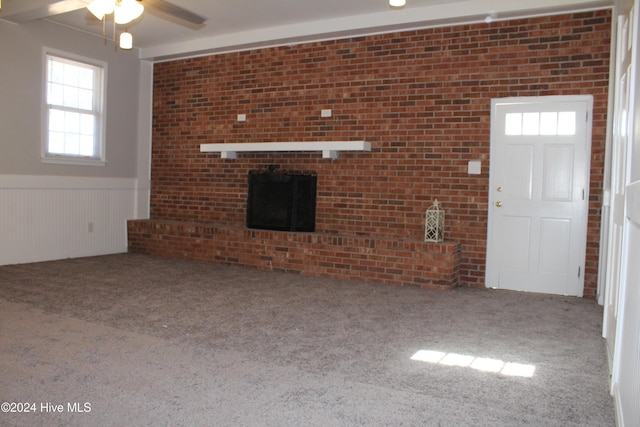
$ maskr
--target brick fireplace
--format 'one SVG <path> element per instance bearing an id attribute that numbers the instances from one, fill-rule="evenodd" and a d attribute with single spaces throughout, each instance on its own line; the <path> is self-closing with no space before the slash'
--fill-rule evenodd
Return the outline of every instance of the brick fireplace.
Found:
<path id="1" fill-rule="evenodd" d="M 154 92 L 151 205 L 151 219 L 128 222 L 130 251 L 318 275 L 444 289 L 459 286 L 483 287 L 485 272 L 491 99 L 503 97 L 592 94 L 594 98 L 591 185 L 584 295 L 593 298 L 596 289 L 609 70 L 611 14 L 610 10 L 437 28 L 253 50 L 158 63 L 154 67 Z M 246 228 L 247 173 L 274 163 L 291 170 L 311 170 L 317 173 L 316 223 L 314 233 L 255 230 Z M 235 159 L 200 151 L 201 144 L 336 141 L 370 142 L 371 152 L 342 152 L 337 159 L 325 158 L 318 152 L 239 152 Z M 437 198 L 446 212 L 445 243 L 423 243 L 424 212 Z M 468 175 L 468 162 L 482 161 L 481 174 Z"/>

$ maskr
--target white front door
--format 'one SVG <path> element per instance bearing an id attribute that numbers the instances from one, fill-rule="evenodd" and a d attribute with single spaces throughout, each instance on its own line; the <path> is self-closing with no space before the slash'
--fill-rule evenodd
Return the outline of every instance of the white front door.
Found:
<path id="1" fill-rule="evenodd" d="M 591 115 L 593 100 L 592 96 L 560 96 L 550 97 L 497 99 L 492 101 L 489 213 L 486 287 L 533 292 L 582 296 L 583 292 L 588 204 L 588 185 L 591 138 Z"/>

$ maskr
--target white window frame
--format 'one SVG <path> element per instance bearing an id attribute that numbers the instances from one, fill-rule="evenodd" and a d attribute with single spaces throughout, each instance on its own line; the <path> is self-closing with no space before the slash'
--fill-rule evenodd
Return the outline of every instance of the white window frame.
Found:
<path id="1" fill-rule="evenodd" d="M 42 119 L 43 127 L 42 131 L 41 160 L 44 163 L 99 166 L 107 165 L 105 156 L 106 150 L 106 97 L 107 63 L 105 62 L 49 48 L 43 48 L 43 84 Z M 50 106 L 48 102 L 48 65 L 49 57 L 77 63 L 91 67 L 95 70 L 94 81 L 93 113 L 96 120 L 94 138 L 94 156 L 53 153 L 49 152 L 49 112 Z"/>

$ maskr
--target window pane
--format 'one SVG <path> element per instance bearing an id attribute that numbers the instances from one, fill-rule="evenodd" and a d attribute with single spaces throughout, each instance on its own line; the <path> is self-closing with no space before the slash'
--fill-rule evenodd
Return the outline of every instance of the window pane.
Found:
<path id="1" fill-rule="evenodd" d="M 50 59 L 48 62 L 49 66 L 49 81 L 56 83 L 63 83 L 63 64 Z"/>
<path id="2" fill-rule="evenodd" d="M 576 112 L 559 112 L 559 118 L 558 135 L 576 135 Z"/>
<path id="3" fill-rule="evenodd" d="M 81 68 L 79 74 L 79 79 L 78 86 L 81 88 L 92 90 L 94 82 L 94 70 L 86 68 Z"/>
<path id="4" fill-rule="evenodd" d="M 49 133 L 49 145 L 48 152 L 55 154 L 64 154 L 64 132 L 57 132 L 53 131 Z"/>
<path id="5" fill-rule="evenodd" d="M 79 152 L 78 154 L 85 156 L 93 156 L 94 154 L 94 141 L 93 137 L 85 135 L 81 135 L 83 136 L 80 136 L 80 143 Z"/>
<path id="6" fill-rule="evenodd" d="M 70 112 L 65 112 L 64 121 L 64 131 L 67 133 L 76 134 L 80 133 L 80 116 L 78 113 Z"/>
<path id="7" fill-rule="evenodd" d="M 540 116 L 540 135 L 557 135 L 557 112 L 542 112 Z"/>
<path id="8" fill-rule="evenodd" d="M 93 106 L 93 100 L 92 91 L 84 89 L 80 89 L 79 92 L 79 102 L 78 107 L 82 109 L 88 110 L 92 110 Z"/>
<path id="9" fill-rule="evenodd" d="M 64 76 L 63 80 L 65 85 L 74 86 L 78 86 L 79 74 L 79 67 L 69 64 L 64 64 Z"/>
<path id="10" fill-rule="evenodd" d="M 523 130 L 522 135 L 539 135 L 539 118 L 540 114 L 536 112 L 537 113 L 523 113 Z"/>
<path id="11" fill-rule="evenodd" d="M 65 133 L 65 154 L 68 154 L 75 155 L 79 154 L 79 135 L 77 134 L 71 134 L 67 133 L 66 135 Z"/>
<path id="12" fill-rule="evenodd" d="M 68 86 L 64 86 L 64 98 L 63 105 L 67 107 L 78 108 L 79 106 L 79 92 L 77 88 Z"/>
<path id="13" fill-rule="evenodd" d="M 51 109 L 49 112 L 49 131 L 64 132 L 64 112 L 59 110 Z"/>
<path id="14" fill-rule="evenodd" d="M 63 105 L 63 85 L 53 83 L 49 85 L 48 98 L 47 103 L 53 105 Z"/>
<path id="15" fill-rule="evenodd" d="M 507 113 L 505 116 L 505 135 L 522 135 L 522 113 Z"/>
<path id="16" fill-rule="evenodd" d="M 93 138 L 95 125 L 95 119 L 93 115 L 86 114 L 82 114 L 80 120 L 80 133 L 83 135 L 87 135 Z"/>

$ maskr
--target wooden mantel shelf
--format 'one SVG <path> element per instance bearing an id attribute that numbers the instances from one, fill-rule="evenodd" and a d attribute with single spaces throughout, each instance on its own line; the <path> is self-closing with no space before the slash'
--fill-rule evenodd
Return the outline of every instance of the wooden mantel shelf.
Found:
<path id="1" fill-rule="evenodd" d="M 340 151 L 371 151 L 371 143 L 364 141 L 318 141 L 314 142 L 276 142 L 254 143 L 221 143 L 201 144 L 200 149 L 201 152 L 220 152 L 222 159 L 237 159 L 237 153 L 244 152 L 274 152 L 279 151 L 283 152 L 302 151 L 322 151 L 323 158 L 338 159 Z"/>

